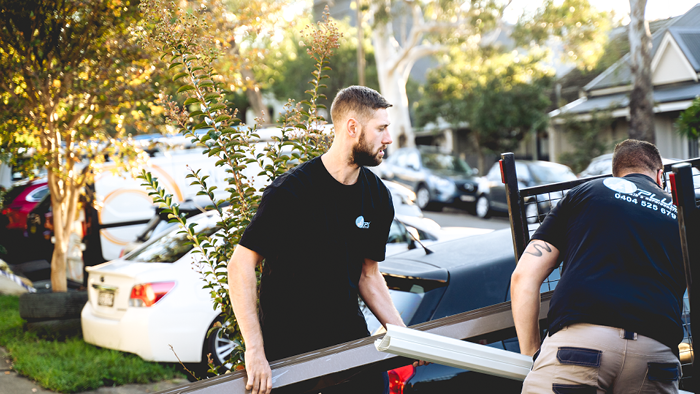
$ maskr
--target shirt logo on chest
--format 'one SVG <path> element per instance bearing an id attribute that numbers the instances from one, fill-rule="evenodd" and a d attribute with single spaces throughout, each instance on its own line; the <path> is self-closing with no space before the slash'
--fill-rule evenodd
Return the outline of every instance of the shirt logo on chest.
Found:
<path id="1" fill-rule="evenodd" d="M 362 216 L 358 216 L 355 221 L 356 226 L 361 229 L 369 229 L 370 225 L 370 222 L 365 222 L 364 217 Z"/>

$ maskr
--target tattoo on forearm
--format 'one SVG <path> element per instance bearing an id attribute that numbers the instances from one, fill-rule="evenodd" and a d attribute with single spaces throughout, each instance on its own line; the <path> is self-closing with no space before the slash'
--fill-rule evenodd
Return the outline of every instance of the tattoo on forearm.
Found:
<path id="1" fill-rule="evenodd" d="M 533 243 L 531 244 L 532 248 L 528 247 L 526 251 L 523 253 L 526 253 L 532 255 L 536 257 L 540 257 L 543 255 L 543 251 L 549 252 L 551 253 L 552 251 L 548 244 L 544 242 L 540 243 Z"/>

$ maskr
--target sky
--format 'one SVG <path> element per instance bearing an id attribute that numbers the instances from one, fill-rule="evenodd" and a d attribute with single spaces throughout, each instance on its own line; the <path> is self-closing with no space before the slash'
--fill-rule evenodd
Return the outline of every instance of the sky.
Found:
<path id="1" fill-rule="evenodd" d="M 646 15 L 646 20 L 653 20 L 664 19 L 683 14 L 699 2 L 696 0 L 647 0 Z M 629 0 L 589 0 L 592 5 L 600 10 L 611 10 L 615 11 L 616 15 L 623 18 L 623 25 L 629 22 Z M 531 10 L 542 3 L 540 0 L 514 0 L 510 7 L 511 9 L 506 12 L 505 19 L 509 21 L 515 22 L 520 14 L 525 10 Z"/>

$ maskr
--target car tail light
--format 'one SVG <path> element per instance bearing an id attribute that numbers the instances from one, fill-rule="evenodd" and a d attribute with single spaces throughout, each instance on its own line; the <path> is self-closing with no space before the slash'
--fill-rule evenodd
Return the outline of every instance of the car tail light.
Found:
<path id="1" fill-rule="evenodd" d="M 175 287 L 176 282 L 155 282 L 153 283 L 148 283 L 135 285 L 132 289 L 129 301 L 129 306 L 134 307 L 149 307 L 157 303 L 161 299 L 170 291 Z"/>
<path id="2" fill-rule="evenodd" d="M 403 367 L 398 368 L 388 371 L 389 387 L 389 394 L 403 394 L 405 385 L 415 374 L 415 367 L 412 365 L 408 365 Z"/>

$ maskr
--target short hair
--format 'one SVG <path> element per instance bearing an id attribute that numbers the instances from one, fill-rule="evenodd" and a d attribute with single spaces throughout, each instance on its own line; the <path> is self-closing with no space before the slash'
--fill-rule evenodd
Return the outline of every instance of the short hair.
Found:
<path id="1" fill-rule="evenodd" d="M 655 172 L 663 168 L 663 163 L 657 147 L 649 142 L 631 139 L 628 139 L 617 144 L 614 150 L 612 162 L 613 166 L 613 175 L 617 176 L 626 170 L 633 170 L 647 172 Z"/>
<path id="2" fill-rule="evenodd" d="M 392 107 L 380 93 L 368 87 L 354 85 L 340 90 L 335 97 L 331 106 L 331 120 L 334 122 L 341 121 L 351 114 L 362 124 L 366 123 L 374 114 L 373 112 L 378 109 Z"/>

